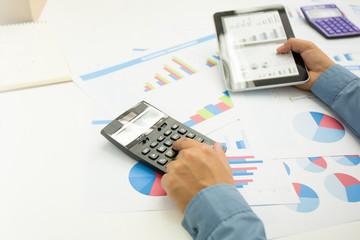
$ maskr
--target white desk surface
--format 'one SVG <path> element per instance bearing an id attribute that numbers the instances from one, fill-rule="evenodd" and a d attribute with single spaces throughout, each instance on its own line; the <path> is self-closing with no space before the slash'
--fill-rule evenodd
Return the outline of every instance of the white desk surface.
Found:
<path id="1" fill-rule="evenodd" d="M 91 100 L 73 83 L 62 84 L 4 93 L 0 93 L 0 188 L 1 192 L 0 203 L 0 239 L 88 239 L 191 239 L 181 225 L 182 215 L 179 211 L 128 212 L 105 214 L 91 214 L 83 212 L 83 192 L 84 178 L 87 162 L 88 124 L 91 117 Z M 208 16 L 210 11 L 236 8 L 244 5 L 238 1 L 226 1 L 221 4 L 217 1 L 200 1 L 203 5 L 187 0 L 181 2 L 160 0 L 147 1 L 143 0 L 130 1 L 108 0 L 106 4 L 120 4 L 120 13 L 126 14 L 126 10 L 140 8 L 142 14 L 141 18 L 146 20 L 146 9 L 155 19 L 161 19 L 160 12 L 151 11 L 161 6 L 162 12 L 173 20 L 184 15 L 170 9 L 185 8 L 179 4 L 195 7 L 186 13 L 186 18 L 197 16 Z M 300 239 L 358 239 L 360 234 L 360 221 L 355 222 L 281 238 L 291 240 Z M 58 32 L 63 32 L 75 16 L 81 17 L 84 1 L 50 0 L 43 15 L 45 19 L 57 13 L 64 21 L 64 28 Z M 123 34 L 123 41 L 115 52 L 132 46 Z M 106 22 L 103 18 L 106 7 L 98 9 L 98 14 L 94 17 Z M 73 35 L 68 35 L 66 44 L 79 43 Z M 52 20 L 58 28 L 61 24 L 59 18 L 52 16 Z M 96 0 L 87 0 L 85 6 L 95 5 Z M 200 9 L 206 9 L 202 12 L 196 12 Z M 128 12 L 127 16 L 136 13 Z M 97 3 L 104 4 L 105 0 Z M 134 24 L 139 27 L 140 22 Z M 115 39 L 122 39 L 115 35 Z M 85 52 L 84 47 L 80 51 Z M 83 11 L 89 13 L 88 9 Z"/>

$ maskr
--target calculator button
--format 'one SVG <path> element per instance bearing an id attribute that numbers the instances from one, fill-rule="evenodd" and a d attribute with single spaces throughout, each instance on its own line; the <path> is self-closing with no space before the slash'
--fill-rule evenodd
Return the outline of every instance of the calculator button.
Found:
<path id="1" fill-rule="evenodd" d="M 176 152 L 173 150 L 168 150 L 165 154 L 166 157 L 171 158 L 172 158 L 176 156 L 177 152 Z"/>
<path id="2" fill-rule="evenodd" d="M 188 132 L 186 136 L 188 138 L 189 138 L 193 139 L 195 136 L 195 134 L 191 132 Z"/>
<path id="3" fill-rule="evenodd" d="M 168 149 L 163 145 L 158 148 L 157 149 L 158 152 L 163 153 Z"/>
<path id="4" fill-rule="evenodd" d="M 158 142 L 162 142 L 165 138 L 164 136 L 159 136 L 157 139 Z"/>
<path id="5" fill-rule="evenodd" d="M 158 144 L 158 142 L 154 142 L 150 144 L 150 147 L 155 148 Z"/>
<path id="6" fill-rule="evenodd" d="M 172 132 L 170 129 L 164 132 L 165 137 L 166 136 L 169 136 Z"/>
<path id="7" fill-rule="evenodd" d="M 180 135 L 176 133 L 177 134 L 172 135 L 171 138 L 171 139 L 175 141 L 181 138 L 181 136 Z"/>
<path id="8" fill-rule="evenodd" d="M 173 124 L 171 128 L 172 130 L 176 130 L 179 126 L 178 124 Z"/>
<path id="9" fill-rule="evenodd" d="M 182 134 L 182 135 L 186 133 L 188 131 L 184 128 L 180 128 L 178 131 L 178 133 Z"/>
<path id="10" fill-rule="evenodd" d="M 155 160 L 160 156 L 158 154 L 154 153 L 153 153 L 149 155 L 149 158 L 153 160 Z"/>
<path id="11" fill-rule="evenodd" d="M 145 148 L 144 150 L 143 148 L 142 154 L 145 155 L 149 153 L 150 151 L 150 149 L 149 148 Z"/>
<path id="12" fill-rule="evenodd" d="M 195 140 L 202 143 L 203 141 L 204 143 L 204 139 L 200 137 L 196 137 L 198 138 L 195 138 Z"/>
<path id="13" fill-rule="evenodd" d="M 168 161 L 167 159 L 161 158 L 158 160 L 157 159 L 157 163 L 161 165 L 165 165 Z"/>
<path id="14" fill-rule="evenodd" d="M 168 140 L 164 142 L 164 145 L 168 147 L 172 146 L 173 142 L 172 140 Z"/>

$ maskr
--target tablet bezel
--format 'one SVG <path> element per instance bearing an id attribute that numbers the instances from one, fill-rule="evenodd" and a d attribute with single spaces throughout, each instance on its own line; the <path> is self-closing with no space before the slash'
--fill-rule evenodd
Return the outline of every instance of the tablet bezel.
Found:
<path id="1" fill-rule="evenodd" d="M 274 87 L 287 86 L 306 83 L 309 79 L 309 75 L 306 67 L 304 62 L 299 53 L 293 52 L 294 59 L 299 75 L 293 76 L 281 77 L 246 81 L 241 84 L 242 86 L 239 87 L 232 77 L 229 69 L 232 65 L 228 63 L 228 58 L 226 42 L 225 37 L 225 28 L 223 24 L 222 17 L 235 16 L 246 14 L 261 12 L 274 11 L 275 9 L 279 13 L 286 35 L 287 39 L 295 37 L 285 10 L 284 6 L 280 5 L 271 5 L 271 6 L 251 8 L 236 10 L 220 12 L 214 13 L 214 19 L 220 54 L 222 68 L 224 76 L 226 88 L 231 91 L 240 91 Z"/>

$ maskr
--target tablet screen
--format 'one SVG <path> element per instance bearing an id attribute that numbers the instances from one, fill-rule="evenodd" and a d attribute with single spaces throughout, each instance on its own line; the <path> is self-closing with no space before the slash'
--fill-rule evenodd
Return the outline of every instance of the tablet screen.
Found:
<path id="1" fill-rule="evenodd" d="M 276 49 L 288 40 L 278 11 L 268 11 L 224 17 L 222 18 L 225 28 L 225 37 L 228 46 L 230 61 L 233 68 L 241 68 L 233 70 L 232 76 L 238 81 L 248 81 L 265 79 L 279 77 L 294 76 L 299 74 L 292 53 L 282 54 L 277 54 Z"/>
<path id="2" fill-rule="evenodd" d="M 294 36 L 283 6 L 277 5 L 262 8 L 246 9 L 216 13 L 214 17 L 219 44 L 221 60 L 226 86 L 230 91 L 236 91 L 259 88 L 285 86 L 304 83 L 308 80 L 308 74 L 304 63 L 301 57 L 298 53 L 289 52 L 284 54 L 278 54 L 276 49 L 285 43 L 287 39 Z"/>

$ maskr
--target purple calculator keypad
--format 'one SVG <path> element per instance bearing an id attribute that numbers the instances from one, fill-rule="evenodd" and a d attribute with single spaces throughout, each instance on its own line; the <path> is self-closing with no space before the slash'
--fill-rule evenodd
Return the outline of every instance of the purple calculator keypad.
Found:
<path id="1" fill-rule="evenodd" d="M 359 28 L 357 27 L 353 24 L 346 18 L 340 17 L 332 17 L 334 18 L 319 19 L 314 21 L 317 26 L 322 29 L 329 35 L 333 35 L 345 33 L 350 33 L 359 32 Z"/>

